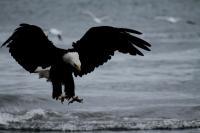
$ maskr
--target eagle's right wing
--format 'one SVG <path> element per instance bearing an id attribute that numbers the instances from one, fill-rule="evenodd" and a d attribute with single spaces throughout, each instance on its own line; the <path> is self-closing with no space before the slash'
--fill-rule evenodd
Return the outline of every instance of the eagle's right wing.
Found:
<path id="1" fill-rule="evenodd" d="M 53 44 L 51 41 L 49 41 L 47 37 L 42 30 L 42 29 L 36 26 L 27 24 L 20 24 L 20 27 L 17 28 L 8 40 L 3 43 L 2 47 L 6 45 L 9 49 L 9 51 L 13 57 L 23 68 L 32 73 L 39 66 L 43 68 L 45 68 L 51 65 L 55 60 L 55 55 L 57 49 Z"/>
<path id="2" fill-rule="evenodd" d="M 99 27 L 93 27 L 88 30 L 82 38 L 75 43 L 73 44 L 74 50 L 78 52 L 81 63 L 81 72 L 75 72 L 75 76 L 76 75 L 82 76 L 91 72 L 96 68 L 101 65 L 108 61 L 113 56 L 115 51 L 118 51 L 122 53 L 128 53 L 131 55 L 138 55 L 143 56 L 143 53 L 138 49 L 140 48 L 145 50 L 150 51 L 150 44 L 144 40 L 132 35 L 132 33 L 139 34 L 143 34 L 138 31 L 130 29 L 124 28 L 119 28 L 107 26 L 103 26 Z"/>

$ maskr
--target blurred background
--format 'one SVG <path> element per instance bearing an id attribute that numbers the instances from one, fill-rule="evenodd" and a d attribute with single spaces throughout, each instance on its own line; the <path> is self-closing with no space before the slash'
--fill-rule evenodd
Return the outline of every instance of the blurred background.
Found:
<path id="1" fill-rule="evenodd" d="M 53 131 L 57 132 L 64 131 L 101 131 L 114 132 L 117 130 L 123 132 L 130 130 L 137 132 L 169 132 L 168 129 L 176 129 L 169 131 L 176 133 L 184 131 L 199 132 L 200 122 L 200 67 L 199 69 L 200 61 L 200 0 L 167 0 L 163 1 L 159 0 L 91 0 L 36 0 L 32 1 L 24 0 L 0 0 L 0 43 L 2 44 L 13 32 L 16 27 L 21 23 L 28 23 L 40 26 L 57 47 L 67 48 L 71 47 L 72 42 L 79 40 L 90 27 L 104 25 L 131 28 L 142 32 L 143 33 L 140 37 L 152 44 L 152 52 L 144 52 L 144 57 L 125 55 L 118 53 L 113 57 L 111 61 L 95 70 L 94 72 L 83 77 L 75 79 L 76 87 L 76 95 L 84 99 L 84 104 L 75 103 L 68 106 L 67 102 L 63 104 L 51 98 L 52 89 L 51 84 L 42 79 L 38 79 L 38 75 L 34 74 L 30 74 L 21 68 L 9 54 L 8 49 L 4 48 L 0 48 L 0 129 L 3 133 L 12 130 L 45 131 Z M 51 34 L 52 31 L 62 34 L 62 40 Z"/>

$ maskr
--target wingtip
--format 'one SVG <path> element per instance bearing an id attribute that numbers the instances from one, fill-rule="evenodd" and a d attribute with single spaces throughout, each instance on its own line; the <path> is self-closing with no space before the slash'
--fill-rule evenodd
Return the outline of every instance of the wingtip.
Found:
<path id="1" fill-rule="evenodd" d="M 0 47 L 1 48 L 5 46 L 5 41 Z"/>
<path id="2" fill-rule="evenodd" d="M 6 44 L 10 42 L 11 38 L 10 38 L 4 42 L 1 46 L 0 48 L 4 47 Z M 7 47 L 8 47 L 8 46 L 7 45 Z"/>
<path id="3" fill-rule="evenodd" d="M 153 46 L 149 43 L 145 41 L 146 42 L 145 45 L 149 47 Z"/>
<path id="4" fill-rule="evenodd" d="M 130 29 L 130 32 L 133 33 L 140 35 L 144 34 L 143 33 L 139 31 Z"/>
<path id="5" fill-rule="evenodd" d="M 142 53 L 137 53 L 138 55 L 143 56 L 145 55 Z"/>
<path id="6" fill-rule="evenodd" d="M 141 32 L 136 30 L 125 28 L 118 28 L 123 31 L 132 33 L 140 35 L 143 33 Z"/>
<path id="7" fill-rule="evenodd" d="M 5 45 L 11 41 L 14 35 L 15 34 L 12 35 L 2 44 L 0 48 L 4 47 Z M 28 26 L 30 25 L 26 23 L 22 23 L 18 25 L 21 27 Z M 17 30 L 16 28 L 14 33 L 19 29 L 18 27 Z M 8 47 L 8 46 L 7 45 L 7 47 Z"/>

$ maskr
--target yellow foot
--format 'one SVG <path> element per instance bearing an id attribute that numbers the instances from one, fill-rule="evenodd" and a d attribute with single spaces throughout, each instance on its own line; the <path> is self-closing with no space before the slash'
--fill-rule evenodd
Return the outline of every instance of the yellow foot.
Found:
<path id="1" fill-rule="evenodd" d="M 69 100 L 68 105 L 74 102 L 77 102 L 82 103 L 83 101 L 83 99 L 80 99 L 78 96 L 74 96 L 70 99 Z"/>
<path id="2" fill-rule="evenodd" d="M 82 103 L 83 101 L 83 99 L 81 99 L 77 96 L 70 97 L 66 95 L 62 95 L 57 98 L 61 101 L 62 105 L 65 99 L 69 102 L 67 103 L 70 104 L 74 102 L 77 102 Z"/>

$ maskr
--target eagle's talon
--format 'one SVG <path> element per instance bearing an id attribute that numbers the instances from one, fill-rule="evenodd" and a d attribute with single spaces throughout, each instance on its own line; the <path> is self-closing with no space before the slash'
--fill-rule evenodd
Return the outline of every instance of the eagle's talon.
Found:
<path id="1" fill-rule="evenodd" d="M 62 105 L 63 104 L 65 97 L 66 96 L 62 96 L 62 95 L 57 98 L 57 99 L 61 101 Z"/>
<path id="2" fill-rule="evenodd" d="M 65 99 L 70 102 L 67 103 L 70 104 L 74 102 L 77 102 L 82 103 L 83 99 L 81 99 L 77 96 L 70 96 L 66 95 L 62 95 L 58 97 L 56 97 L 56 100 L 60 100 L 63 105 L 63 103 Z"/>
<path id="3" fill-rule="evenodd" d="M 68 105 L 76 101 L 77 102 L 82 103 L 83 101 L 83 99 L 81 99 L 77 96 L 73 96 L 75 97 L 71 97 L 71 100 L 69 100 Z"/>
<path id="4" fill-rule="evenodd" d="M 68 101 L 73 97 L 66 95 L 62 97 Z"/>

